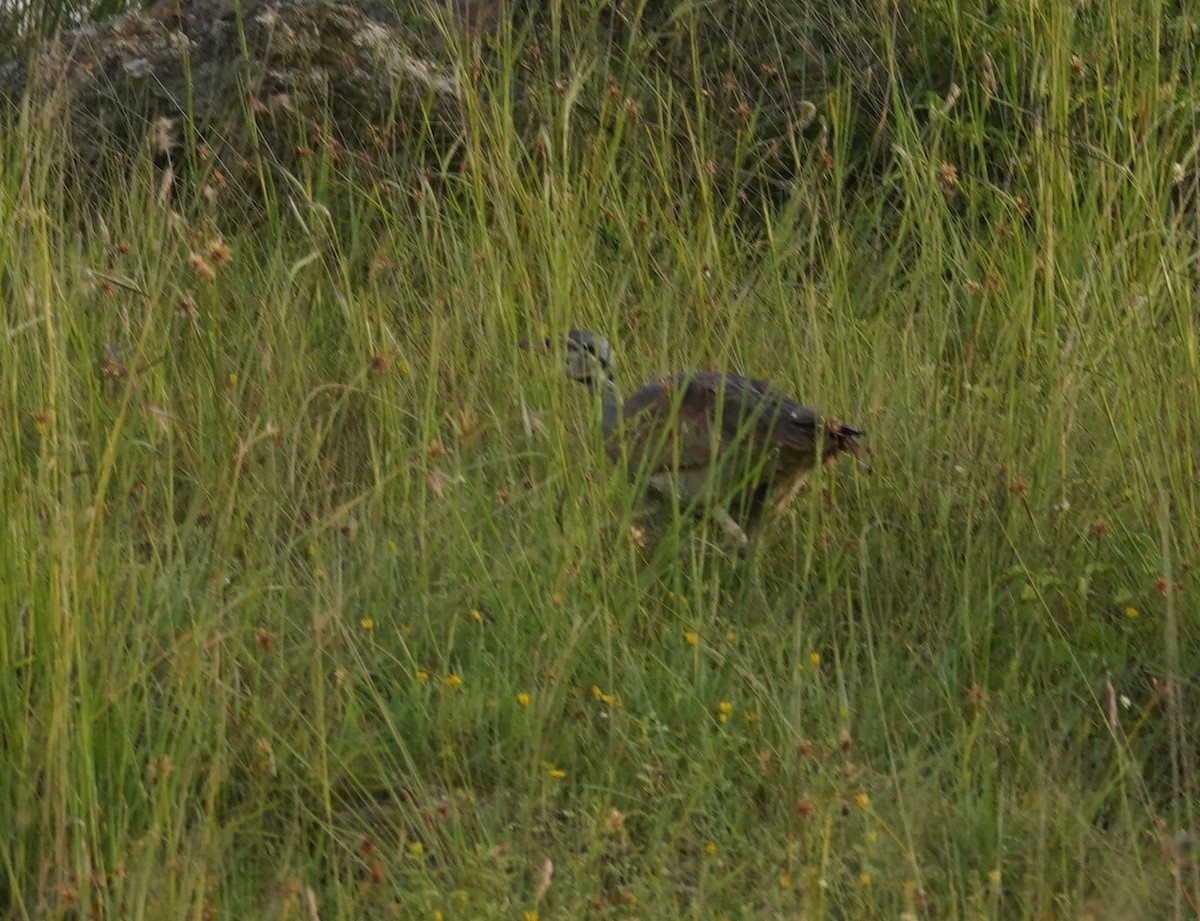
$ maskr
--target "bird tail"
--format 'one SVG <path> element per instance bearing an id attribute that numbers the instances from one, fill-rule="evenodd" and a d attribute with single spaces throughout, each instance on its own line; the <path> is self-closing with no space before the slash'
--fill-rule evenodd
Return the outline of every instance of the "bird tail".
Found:
<path id="1" fill-rule="evenodd" d="M 834 418 L 828 418 L 826 422 L 827 435 L 833 442 L 835 452 L 843 452 L 851 454 L 857 459 L 862 458 L 863 446 L 856 440 L 865 434 L 862 430 L 846 424 Z"/>

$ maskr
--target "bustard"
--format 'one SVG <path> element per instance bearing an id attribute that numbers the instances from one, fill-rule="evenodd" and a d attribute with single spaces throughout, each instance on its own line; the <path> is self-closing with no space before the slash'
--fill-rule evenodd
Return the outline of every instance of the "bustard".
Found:
<path id="1" fill-rule="evenodd" d="M 773 520 L 785 509 L 817 462 L 832 463 L 842 451 L 859 457 L 859 430 L 798 404 L 761 381 L 729 373 L 710 371 L 687 372 L 648 382 L 622 401 L 613 376 L 614 360 L 612 346 L 605 338 L 587 330 L 571 330 L 565 341 L 565 370 L 569 378 L 582 383 L 599 396 L 606 453 L 613 462 L 625 461 L 630 478 L 645 474 L 651 487 L 661 495 L 689 502 L 710 490 L 711 514 L 728 538 L 741 547 L 748 543 L 747 533 L 761 518 L 769 503 L 768 517 Z M 523 340 L 519 345 L 545 353 L 551 350 L 549 342 L 533 344 Z"/>

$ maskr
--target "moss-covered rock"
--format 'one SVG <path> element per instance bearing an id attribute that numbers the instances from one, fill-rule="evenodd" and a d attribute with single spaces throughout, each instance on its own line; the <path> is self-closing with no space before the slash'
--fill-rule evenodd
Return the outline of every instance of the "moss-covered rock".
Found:
<path id="1" fill-rule="evenodd" d="M 389 126 L 418 131 L 435 146 L 452 142 L 459 129 L 457 76 L 422 48 L 422 37 L 382 5 L 329 0 L 163 0 L 150 8 L 81 27 L 47 43 L 30 58 L 0 64 L 0 95 L 16 106 L 26 96 L 34 100 L 61 99 L 67 109 L 72 147 L 85 166 L 127 153 L 168 152 L 194 125 L 196 141 L 225 157 L 261 150 L 284 161 L 305 145 L 303 129 L 316 127 L 344 144 L 359 144 Z"/>

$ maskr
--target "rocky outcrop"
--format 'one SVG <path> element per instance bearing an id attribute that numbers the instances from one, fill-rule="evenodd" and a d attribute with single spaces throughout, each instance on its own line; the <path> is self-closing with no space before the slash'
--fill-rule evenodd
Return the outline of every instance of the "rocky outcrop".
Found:
<path id="1" fill-rule="evenodd" d="M 176 143 L 193 128 L 204 147 L 225 156 L 260 150 L 284 159 L 305 145 L 296 125 L 332 135 L 343 146 L 379 140 L 381 130 L 423 131 L 433 143 L 452 140 L 459 125 L 457 76 L 432 56 L 417 29 L 406 27 L 388 4 L 339 0 L 161 0 L 151 7 L 65 33 L 30 58 L 0 64 L 0 95 L 15 104 L 27 94 L 35 100 L 60 98 L 68 112 L 73 148 L 84 163 Z"/>

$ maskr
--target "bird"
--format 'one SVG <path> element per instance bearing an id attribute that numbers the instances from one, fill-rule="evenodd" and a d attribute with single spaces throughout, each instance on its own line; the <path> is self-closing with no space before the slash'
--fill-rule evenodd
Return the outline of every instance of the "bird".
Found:
<path id="1" fill-rule="evenodd" d="M 797 493 L 811 470 L 819 463 L 832 464 L 842 452 L 860 458 L 863 431 L 797 403 L 763 381 L 721 371 L 688 371 L 646 382 L 623 401 L 616 383 L 614 350 L 607 338 L 585 329 L 571 329 L 565 337 L 564 354 L 566 376 L 585 385 L 598 398 L 606 454 L 613 463 L 625 462 L 630 478 L 644 475 L 656 494 L 689 502 L 706 495 L 711 498 L 710 513 L 728 539 L 740 548 L 749 545 L 749 535 L 766 513 L 771 521 L 777 519 Z M 551 341 L 520 341 L 520 347 L 544 353 L 553 351 Z"/>

